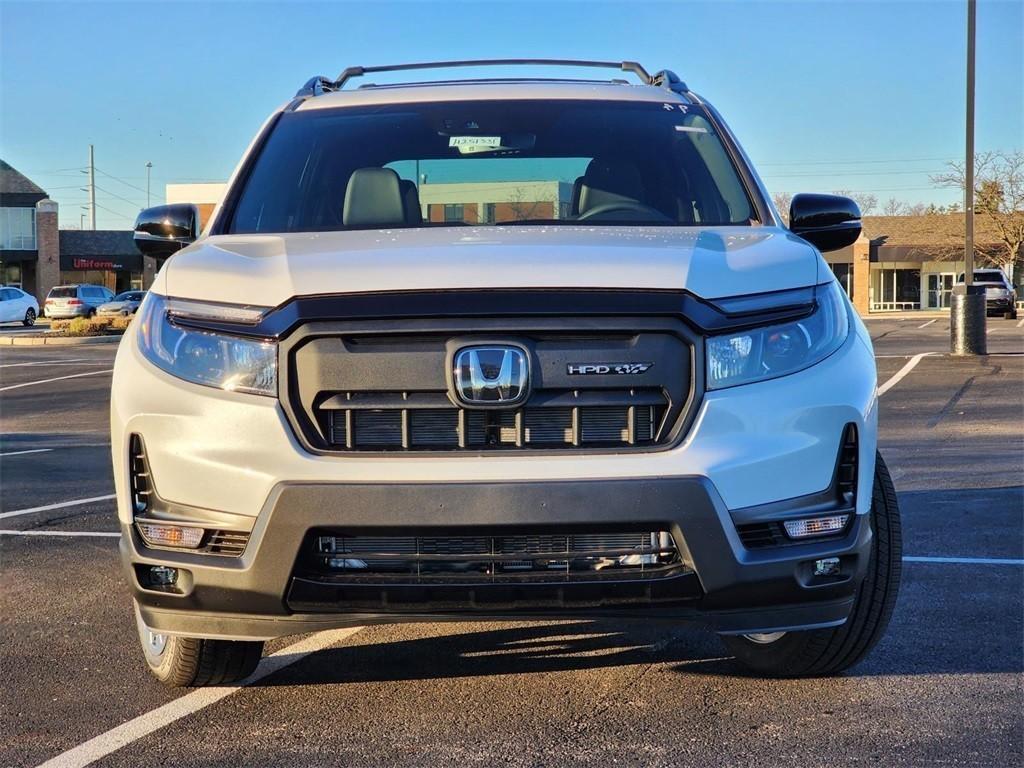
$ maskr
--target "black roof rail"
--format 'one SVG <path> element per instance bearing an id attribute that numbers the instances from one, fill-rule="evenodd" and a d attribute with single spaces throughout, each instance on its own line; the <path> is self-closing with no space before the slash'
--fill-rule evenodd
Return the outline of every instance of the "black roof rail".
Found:
<path id="1" fill-rule="evenodd" d="M 316 96 L 324 93 L 342 89 L 349 80 L 371 73 L 466 67 L 535 65 L 548 66 L 607 68 L 635 74 L 646 85 L 659 86 L 678 93 L 689 93 L 687 85 L 671 70 L 662 70 L 652 76 L 640 63 L 633 61 L 607 61 L 560 59 L 482 59 L 478 60 L 459 60 L 371 66 L 351 66 L 342 71 L 335 81 L 322 76 L 312 78 L 296 93 L 296 97 Z"/>

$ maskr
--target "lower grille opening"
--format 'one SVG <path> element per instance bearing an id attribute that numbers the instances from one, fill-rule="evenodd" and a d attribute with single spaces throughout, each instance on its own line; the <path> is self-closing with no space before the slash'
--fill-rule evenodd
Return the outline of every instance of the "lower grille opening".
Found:
<path id="1" fill-rule="evenodd" d="M 297 573 L 338 583 L 381 584 L 582 582 L 610 580 L 652 580 L 676 575 L 684 570 L 677 546 L 668 531 L 566 532 L 514 531 L 460 535 L 438 534 L 399 536 L 381 536 L 317 530 L 308 535 Z"/>

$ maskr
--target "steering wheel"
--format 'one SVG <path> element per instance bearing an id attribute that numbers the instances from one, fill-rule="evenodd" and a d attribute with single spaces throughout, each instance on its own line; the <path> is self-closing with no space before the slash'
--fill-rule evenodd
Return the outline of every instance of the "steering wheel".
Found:
<path id="1" fill-rule="evenodd" d="M 622 212 L 630 214 L 622 218 L 628 219 L 649 220 L 653 219 L 660 222 L 671 220 L 664 213 L 652 207 L 636 201 L 624 200 L 602 204 L 589 209 L 577 217 L 578 222 L 601 217 L 613 212 Z"/>

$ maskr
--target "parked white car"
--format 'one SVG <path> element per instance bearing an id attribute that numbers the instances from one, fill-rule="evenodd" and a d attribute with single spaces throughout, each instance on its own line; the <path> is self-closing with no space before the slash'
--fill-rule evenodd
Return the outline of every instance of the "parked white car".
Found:
<path id="1" fill-rule="evenodd" d="M 17 287 L 1 287 L 0 292 L 0 323 L 19 322 L 26 326 L 33 326 L 39 312 L 39 306 L 36 298 Z"/>

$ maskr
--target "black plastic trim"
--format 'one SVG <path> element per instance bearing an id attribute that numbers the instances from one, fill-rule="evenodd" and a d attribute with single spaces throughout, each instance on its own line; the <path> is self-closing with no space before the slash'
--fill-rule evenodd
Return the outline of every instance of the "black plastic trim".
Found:
<path id="1" fill-rule="evenodd" d="M 665 290 L 593 289 L 450 289 L 431 291 L 366 292 L 295 297 L 268 312 L 257 325 L 248 325 L 175 317 L 177 323 L 200 329 L 256 338 L 282 340 L 304 323 L 319 321 L 388 320 L 486 317 L 553 317 L 574 319 L 617 316 L 666 316 L 680 319 L 702 334 L 715 335 L 775 323 L 801 319 L 811 314 L 816 307 L 814 303 L 767 309 L 757 312 L 727 313 L 708 300 L 701 299 L 686 291 Z"/>
<path id="2" fill-rule="evenodd" d="M 146 551 L 130 525 L 122 528 L 121 550 L 125 570 L 148 627 L 196 636 L 275 637 L 329 626 L 479 616 L 467 606 L 444 605 L 428 600 L 420 613 L 373 610 L 327 615 L 292 612 L 286 597 L 306 534 L 322 525 L 348 530 L 388 530 L 392 536 L 426 528 L 456 530 L 493 526 L 641 526 L 670 531 L 684 563 L 696 572 L 703 595 L 688 606 L 617 609 L 613 606 L 576 609 L 564 605 L 537 612 L 528 608 L 504 611 L 509 617 L 623 615 L 697 620 L 711 624 L 718 631 L 753 632 L 835 625 L 845 620 L 870 556 L 872 533 L 867 516 L 858 516 L 843 539 L 805 543 L 779 551 L 750 551 L 743 547 L 721 499 L 707 478 L 685 477 L 578 481 L 390 484 L 279 484 L 259 515 L 248 546 L 241 558 L 209 558 L 183 553 Z M 186 569 L 190 575 L 180 594 L 157 593 L 143 588 L 136 579 L 134 566 L 158 564 Z M 836 556 L 849 563 L 849 577 L 841 582 L 807 580 L 805 566 L 810 560 Z"/>

